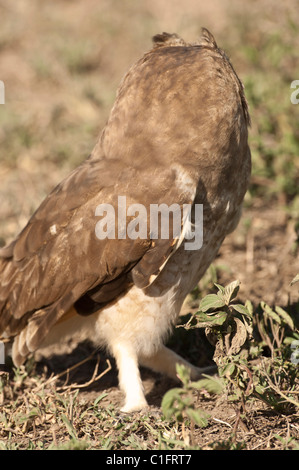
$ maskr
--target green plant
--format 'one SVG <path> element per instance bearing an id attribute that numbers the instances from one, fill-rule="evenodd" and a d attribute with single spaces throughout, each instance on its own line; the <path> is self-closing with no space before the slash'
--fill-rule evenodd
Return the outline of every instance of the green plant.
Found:
<path id="1" fill-rule="evenodd" d="M 164 395 L 161 406 L 164 414 L 166 418 L 173 418 L 179 422 L 183 422 L 187 418 L 193 423 L 201 427 L 207 426 L 208 420 L 208 415 L 202 410 L 196 409 L 193 398 L 193 391 L 203 386 L 197 382 L 190 382 L 190 371 L 184 366 L 177 364 L 177 374 L 181 381 L 183 386 L 179 388 L 174 388 L 170 390 Z"/>
<path id="2" fill-rule="evenodd" d="M 214 360 L 218 367 L 220 377 L 224 380 L 230 400 L 240 400 L 244 408 L 246 400 L 250 397 L 259 398 L 278 411 L 285 411 L 293 406 L 299 406 L 295 393 L 295 388 L 298 376 L 298 371 L 296 361 L 292 360 L 292 345 L 299 339 L 299 335 L 292 318 L 287 311 L 279 306 L 272 308 L 264 302 L 260 303 L 260 315 L 253 308 L 252 304 L 247 301 L 245 305 L 233 303 L 239 289 L 239 282 L 235 281 L 224 288 L 217 285 L 218 293 L 207 296 L 199 303 L 200 311 L 196 314 L 199 327 L 205 327 L 207 336 L 214 342 L 215 346 Z"/>
<path id="3" fill-rule="evenodd" d="M 252 306 L 250 302 L 243 304 L 234 302 L 240 287 L 239 281 L 235 281 L 224 287 L 218 284 L 214 284 L 219 291 L 215 294 L 208 294 L 200 302 L 198 312 L 193 315 L 185 326 L 188 328 L 205 328 L 205 332 L 208 339 L 215 347 L 214 359 L 219 369 L 220 375 L 225 375 L 228 367 L 232 372 L 232 366 L 234 361 L 234 357 L 238 354 L 242 347 L 252 334 Z"/>
<path id="4" fill-rule="evenodd" d="M 183 386 L 169 391 L 165 394 L 162 403 L 162 409 L 166 417 L 174 419 L 183 424 L 187 419 L 199 426 L 208 426 L 208 416 L 194 404 L 194 390 L 200 390 L 204 389 L 210 393 L 221 394 L 225 393 L 227 400 L 237 404 L 236 420 L 232 435 L 225 445 L 235 449 L 237 444 L 235 438 L 237 428 L 242 416 L 246 414 L 246 403 L 250 400 L 260 400 L 278 412 L 288 412 L 299 409 L 297 397 L 298 373 L 297 362 L 292 355 L 292 345 L 299 339 L 299 335 L 292 318 L 286 310 L 278 306 L 272 308 L 263 301 L 257 310 L 248 300 L 243 304 L 236 301 L 240 285 L 239 281 L 235 281 L 224 287 L 216 283 L 217 292 L 204 296 L 199 304 L 199 309 L 184 326 L 188 329 L 197 328 L 204 328 L 207 338 L 215 347 L 213 358 L 218 368 L 219 377 L 205 376 L 197 382 L 191 382 L 188 370 L 180 366 L 177 370 Z M 293 283 L 299 279 L 297 275 Z"/>

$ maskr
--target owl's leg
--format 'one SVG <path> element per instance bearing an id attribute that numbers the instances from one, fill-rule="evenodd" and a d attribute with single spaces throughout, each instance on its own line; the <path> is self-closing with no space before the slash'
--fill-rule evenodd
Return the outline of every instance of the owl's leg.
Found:
<path id="1" fill-rule="evenodd" d="M 190 363 L 174 352 L 165 346 L 163 345 L 156 353 L 151 356 L 145 356 L 139 357 L 140 364 L 153 370 L 164 374 L 176 380 L 178 380 L 176 369 L 176 364 L 181 364 L 188 368 L 191 372 L 190 376 L 191 380 L 198 380 L 201 376 L 201 375 L 205 370 L 194 366 Z"/>
<path id="2" fill-rule="evenodd" d="M 148 406 L 145 398 L 138 365 L 137 355 L 133 348 L 128 344 L 123 343 L 113 344 L 111 349 L 116 361 L 119 372 L 119 385 L 125 396 L 125 403 L 121 410 L 123 412 L 130 412 L 143 409 Z"/>

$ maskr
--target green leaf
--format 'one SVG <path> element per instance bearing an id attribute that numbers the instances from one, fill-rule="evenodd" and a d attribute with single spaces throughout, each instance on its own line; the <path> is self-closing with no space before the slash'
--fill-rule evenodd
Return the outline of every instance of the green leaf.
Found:
<path id="1" fill-rule="evenodd" d="M 216 283 L 213 284 L 218 288 L 218 291 L 222 294 L 224 293 L 225 289 L 224 287 Z"/>
<path id="2" fill-rule="evenodd" d="M 95 407 L 103 398 L 105 398 L 108 394 L 104 392 L 95 399 L 94 403 Z"/>
<path id="3" fill-rule="evenodd" d="M 241 304 L 231 304 L 231 307 L 238 312 L 250 318 L 252 317 L 247 307 Z"/>
<path id="4" fill-rule="evenodd" d="M 196 315 L 198 322 L 198 327 L 202 327 L 207 328 L 205 327 L 219 326 L 223 325 L 227 318 L 227 313 L 222 311 L 220 311 L 212 315 L 208 315 L 202 312 L 198 312 Z"/>
<path id="5" fill-rule="evenodd" d="M 77 439 L 76 431 L 75 430 L 72 424 L 69 420 L 65 414 L 62 414 L 61 416 L 62 420 L 66 426 L 67 430 L 72 438 L 75 440 Z"/>
<path id="6" fill-rule="evenodd" d="M 165 393 L 163 397 L 161 404 L 162 411 L 166 418 L 170 418 L 174 414 L 177 409 L 175 405 L 175 401 L 181 399 L 181 396 L 184 391 L 182 388 L 174 388 Z"/>
<path id="7" fill-rule="evenodd" d="M 216 309 L 225 306 L 225 302 L 221 297 L 216 294 L 208 294 L 202 299 L 200 303 L 199 308 L 202 312 L 205 312 L 211 309 Z"/>
<path id="8" fill-rule="evenodd" d="M 199 380 L 190 384 L 196 389 L 204 389 L 211 393 L 217 394 L 221 394 L 222 392 L 225 388 L 225 384 L 221 378 L 212 376 L 204 375 L 205 378 Z"/>
<path id="9" fill-rule="evenodd" d="M 276 306 L 275 309 L 276 313 L 283 319 L 284 323 L 288 325 L 293 331 L 295 328 L 293 320 L 287 312 L 279 306 Z"/>
<path id="10" fill-rule="evenodd" d="M 225 303 L 228 305 L 232 299 L 233 299 L 236 297 L 239 290 L 240 285 L 240 281 L 238 280 L 232 282 L 227 286 L 225 288 L 223 295 L 225 299 Z"/>
<path id="11" fill-rule="evenodd" d="M 250 300 L 246 300 L 245 305 L 245 306 L 247 309 L 251 317 L 253 316 L 254 309 L 253 306 L 252 302 Z"/>
<path id="12" fill-rule="evenodd" d="M 263 301 L 260 304 L 263 310 L 266 315 L 267 316 L 271 318 L 279 324 L 281 324 L 281 319 L 279 315 L 275 312 L 274 312 L 270 306 Z"/>
<path id="13" fill-rule="evenodd" d="M 206 427 L 208 424 L 208 415 L 202 410 L 195 410 L 191 408 L 190 408 L 186 410 L 186 415 L 196 424 L 201 427 Z"/>
<path id="14" fill-rule="evenodd" d="M 236 368 L 235 364 L 229 363 L 231 364 L 226 365 L 221 371 L 221 375 L 227 377 L 231 376 L 235 372 Z"/>
<path id="15" fill-rule="evenodd" d="M 266 389 L 266 388 L 258 384 L 258 385 L 255 386 L 255 390 L 258 394 L 263 395 L 265 393 Z"/>
<path id="16" fill-rule="evenodd" d="M 176 371 L 178 376 L 184 385 L 187 385 L 190 380 L 190 369 L 187 368 L 187 367 L 182 364 L 177 363 L 176 366 Z"/>

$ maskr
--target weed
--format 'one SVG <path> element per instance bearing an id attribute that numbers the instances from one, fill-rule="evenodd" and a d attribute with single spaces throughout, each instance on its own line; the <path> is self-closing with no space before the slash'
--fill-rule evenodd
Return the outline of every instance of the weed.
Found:
<path id="1" fill-rule="evenodd" d="M 193 425 L 204 427 L 208 425 L 209 416 L 202 410 L 197 408 L 192 391 L 204 389 L 213 394 L 225 394 L 229 402 L 237 403 L 237 410 L 236 419 L 232 434 L 228 442 L 213 444 L 212 448 L 239 448 L 235 438 L 242 414 L 246 414 L 248 403 L 254 399 L 260 400 L 277 412 L 286 414 L 299 411 L 298 392 L 298 366 L 292 351 L 292 346 L 299 338 L 299 333 L 292 318 L 287 311 L 278 306 L 273 309 L 262 301 L 259 310 L 255 312 L 251 302 L 237 303 L 236 299 L 240 285 L 239 281 L 234 281 L 225 287 L 215 284 L 218 291 L 203 297 L 199 304 L 199 309 L 188 321 L 185 325 L 185 329 L 205 328 L 206 336 L 215 347 L 214 360 L 218 368 L 219 377 L 207 376 L 196 382 L 191 382 L 188 370 L 182 366 L 178 367 L 177 372 L 182 382 L 182 388 L 175 388 L 166 393 L 162 402 L 162 409 L 166 417 L 171 417 L 182 423 L 189 419 Z M 298 276 L 292 282 L 297 282 Z"/>

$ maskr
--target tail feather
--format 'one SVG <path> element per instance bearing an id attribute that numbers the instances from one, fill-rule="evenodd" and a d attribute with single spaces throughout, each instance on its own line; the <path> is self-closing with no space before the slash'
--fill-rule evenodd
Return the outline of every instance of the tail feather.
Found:
<path id="1" fill-rule="evenodd" d="M 14 342 L 12 351 L 13 355 L 13 362 L 18 366 L 24 362 L 29 354 L 35 351 L 44 339 L 54 324 L 58 322 L 72 306 L 76 299 L 72 291 L 64 294 L 56 301 L 47 306 L 35 310 L 26 308 L 30 303 L 30 297 L 34 299 L 34 292 L 37 285 L 39 276 L 33 258 L 25 266 L 16 264 L 10 259 L 0 258 L 0 336 L 14 337 Z"/>
<path id="2" fill-rule="evenodd" d="M 20 366 L 25 361 L 29 354 L 37 350 L 53 326 L 67 313 L 74 303 L 74 298 L 72 294 L 68 294 L 57 302 L 43 309 L 38 310 L 32 314 L 27 323 L 19 333 L 15 336 L 12 351 L 12 358 L 15 365 Z"/>

